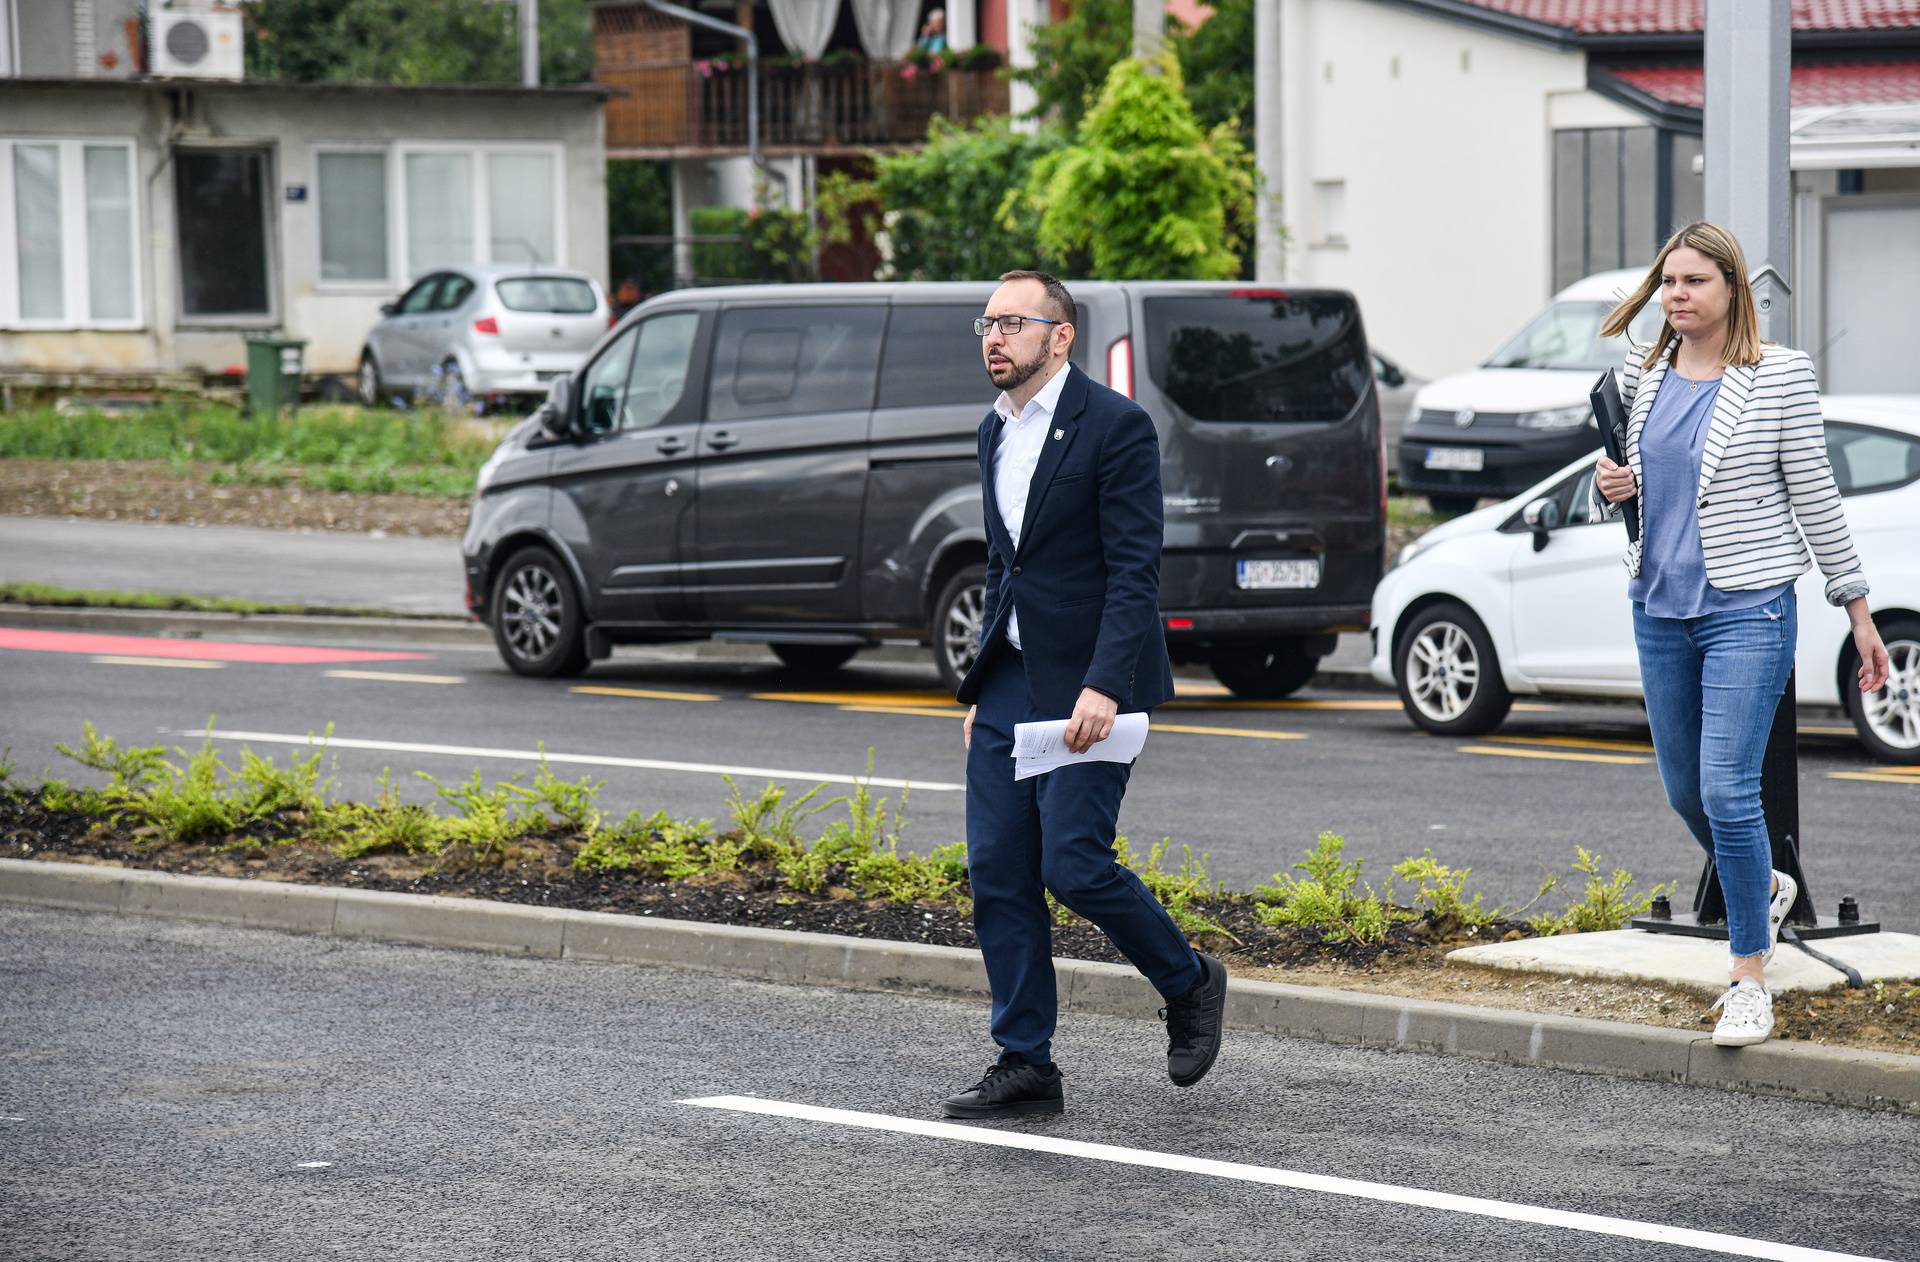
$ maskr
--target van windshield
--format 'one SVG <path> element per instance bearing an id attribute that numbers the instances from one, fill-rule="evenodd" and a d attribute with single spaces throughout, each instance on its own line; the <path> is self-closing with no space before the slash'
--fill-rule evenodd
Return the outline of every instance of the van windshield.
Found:
<path id="1" fill-rule="evenodd" d="M 1198 420 L 1241 422 L 1325 422 L 1342 420 L 1352 412 L 1371 383 L 1371 365 L 1356 303 L 1346 295 L 1247 296 L 1223 294 L 1216 296 L 1152 297 L 1144 301 L 1146 344 L 1152 381 L 1172 403 Z"/>
<path id="2" fill-rule="evenodd" d="M 1626 339 L 1602 337 L 1599 331 L 1616 304 L 1598 301 L 1563 301 L 1550 304 L 1482 365 L 1491 368 L 1598 371 L 1620 365 L 1628 350 Z M 1645 345 L 1657 337 L 1663 319 L 1657 301 L 1648 303 L 1629 325 L 1628 335 L 1635 343 Z"/>
<path id="3" fill-rule="evenodd" d="M 565 277 L 522 277 L 497 281 L 495 288 L 503 305 L 510 311 L 561 314 L 589 314 L 595 311 L 597 302 L 593 288 L 586 281 Z"/>

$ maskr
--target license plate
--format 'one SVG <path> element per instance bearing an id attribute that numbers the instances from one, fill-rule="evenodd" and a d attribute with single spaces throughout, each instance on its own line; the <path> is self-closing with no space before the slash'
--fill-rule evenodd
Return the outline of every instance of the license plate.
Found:
<path id="1" fill-rule="evenodd" d="M 1301 589 L 1317 587 L 1321 577 L 1321 562 L 1317 559 L 1292 560 L 1256 559 L 1237 560 L 1237 586 L 1241 589 L 1254 590 L 1277 589 Z"/>
<path id="2" fill-rule="evenodd" d="M 1484 468 L 1484 453 L 1481 449 L 1468 447 L 1428 448 L 1424 464 L 1426 469 L 1477 472 Z"/>

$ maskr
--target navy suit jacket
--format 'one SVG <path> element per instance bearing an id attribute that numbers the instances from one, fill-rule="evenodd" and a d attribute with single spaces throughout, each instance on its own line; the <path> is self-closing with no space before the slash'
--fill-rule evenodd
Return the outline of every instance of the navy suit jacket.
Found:
<path id="1" fill-rule="evenodd" d="M 989 549 L 982 648 L 956 694 L 963 704 L 976 702 L 987 670 L 1007 647 L 1006 627 L 1011 611 L 1018 611 L 1024 663 L 1032 696 L 1041 713 L 1069 718 L 1084 686 L 1112 696 L 1123 712 L 1149 709 L 1173 698 L 1173 679 L 1159 612 L 1159 574 L 1164 535 L 1159 445 L 1151 419 L 1137 403 L 1089 378 L 1072 364 L 1033 477 L 1017 550 L 1006 530 L 994 489 L 994 456 L 1003 422 L 990 410 L 979 430 L 979 457 Z"/>

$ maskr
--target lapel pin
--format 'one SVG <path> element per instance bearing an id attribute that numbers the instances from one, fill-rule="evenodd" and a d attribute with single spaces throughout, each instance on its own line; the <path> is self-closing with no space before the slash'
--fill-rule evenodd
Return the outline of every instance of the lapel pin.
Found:
<path id="1" fill-rule="evenodd" d="M 1054 440 L 1058 441 L 1063 439 L 1064 435 L 1064 429 L 1055 429 L 1053 436 Z"/>

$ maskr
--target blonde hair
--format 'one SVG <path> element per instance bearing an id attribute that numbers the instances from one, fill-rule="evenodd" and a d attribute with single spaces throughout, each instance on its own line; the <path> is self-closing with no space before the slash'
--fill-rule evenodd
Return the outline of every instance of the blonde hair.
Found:
<path id="1" fill-rule="evenodd" d="M 1722 366 L 1755 365 L 1763 359 L 1757 314 L 1743 253 L 1737 239 L 1725 227 L 1699 220 L 1676 231 L 1660 251 L 1648 273 L 1637 289 L 1616 307 L 1602 326 L 1602 334 L 1610 337 L 1624 334 L 1633 320 L 1660 291 L 1665 263 L 1674 250 L 1684 247 L 1695 249 L 1717 265 L 1731 290 Z M 1650 346 L 1642 365 L 1650 369 L 1679 337 L 1676 329 L 1664 319 L 1658 336 Z"/>

